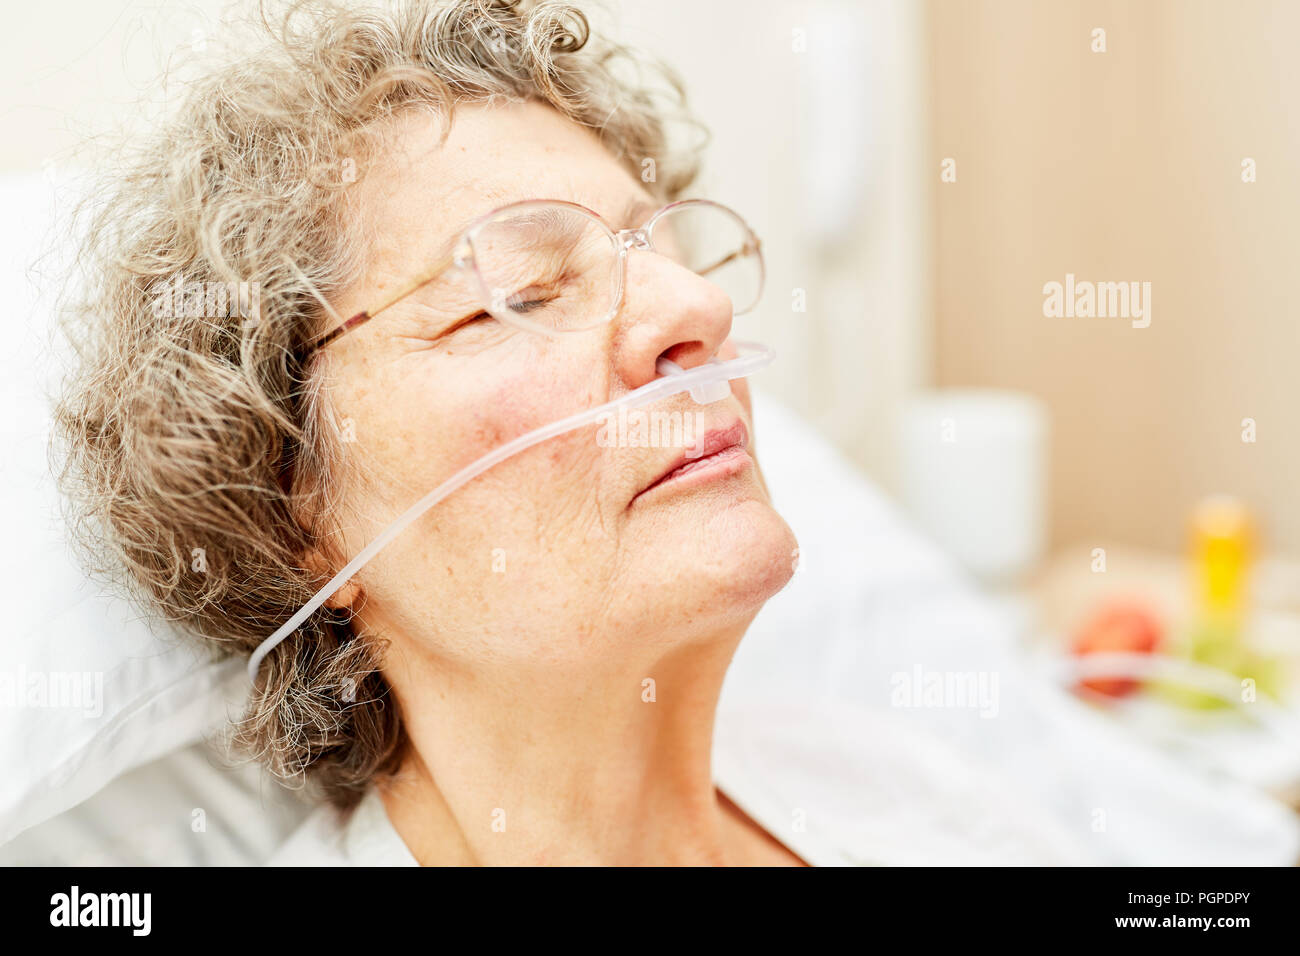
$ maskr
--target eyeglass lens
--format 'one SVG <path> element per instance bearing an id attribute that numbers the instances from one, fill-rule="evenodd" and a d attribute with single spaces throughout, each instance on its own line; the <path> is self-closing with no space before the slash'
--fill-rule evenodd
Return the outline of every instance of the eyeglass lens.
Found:
<path id="1" fill-rule="evenodd" d="M 539 203 L 510 209 L 475 229 L 469 240 L 487 312 L 504 321 L 520 321 L 556 331 L 577 331 L 597 325 L 611 318 L 623 278 L 617 238 L 600 222 L 572 208 Z M 741 219 L 723 208 L 703 203 L 678 206 L 656 219 L 650 237 L 654 251 L 709 279 L 729 294 L 736 314 L 753 307 L 761 290 L 762 262 Z"/>

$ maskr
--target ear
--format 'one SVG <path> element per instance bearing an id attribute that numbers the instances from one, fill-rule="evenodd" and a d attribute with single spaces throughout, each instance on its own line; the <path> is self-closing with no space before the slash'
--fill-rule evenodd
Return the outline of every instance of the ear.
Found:
<path id="1" fill-rule="evenodd" d="M 326 600 L 325 606 L 334 610 L 350 610 L 359 602 L 364 592 L 360 583 L 355 576 L 345 583 L 336 593 Z M 304 564 L 308 571 L 321 582 L 329 581 L 335 574 L 334 567 L 318 549 L 312 549 L 305 557 Z"/>
<path id="2" fill-rule="evenodd" d="M 326 552 L 326 546 L 319 544 L 308 549 L 303 558 L 304 568 L 322 585 L 334 577 L 336 564 Z M 336 593 L 326 600 L 325 607 L 335 610 L 349 610 L 359 601 L 363 594 L 363 589 L 355 577 L 343 585 Z M 293 473 L 293 465 L 289 463 L 281 468 L 278 480 L 281 488 L 286 496 L 292 499 Z M 302 529 L 310 534 L 311 524 L 305 514 L 291 504 L 290 507 L 295 521 Z"/>
<path id="3" fill-rule="evenodd" d="M 287 457 L 279 471 L 278 482 L 286 497 L 290 499 L 290 510 L 297 525 L 319 542 L 316 546 L 308 548 L 303 559 L 304 568 L 322 585 L 334 577 L 336 567 L 342 565 L 342 560 L 331 560 L 339 556 L 327 554 L 328 545 L 319 543 L 320 539 L 312 533 L 312 524 L 306 514 L 293 504 L 294 463 L 291 457 Z M 364 594 L 362 586 L 354 576 L 326 601 L 324 606 L 333 610 L 352 610 Z"/>

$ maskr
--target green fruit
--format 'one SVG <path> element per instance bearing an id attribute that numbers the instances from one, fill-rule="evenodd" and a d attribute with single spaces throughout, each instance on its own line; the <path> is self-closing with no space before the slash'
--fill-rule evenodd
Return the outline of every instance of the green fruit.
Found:
<path id="1" fill-rule="evenodd" d="M 1239 628 L 1228 622 L 1205 622 L 1188 633 L 1178 649 L 1186 659 L 1236 676 L 1241 680 L 1253 680 L 1255 694 L 1277 699 L 1280 695 L 1282 672 L 1281 661 L 1257 653 L 1244 646 Z M 1146 685 L 1150 691 L 1173 704 L 1191 709 L 1214 710 L 1229 707 L 1232 702 L 1173 681 L 1153 680 Z M 1245 694 L 1248 688 L 1242 687 L 1240 693 Z"/>

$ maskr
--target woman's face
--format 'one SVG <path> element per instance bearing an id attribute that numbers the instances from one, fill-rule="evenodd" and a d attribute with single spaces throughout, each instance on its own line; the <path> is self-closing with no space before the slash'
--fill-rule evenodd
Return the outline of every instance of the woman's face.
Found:
<path id="1" fill-rule="evenodd" d="M 731 399 L 700 407 L 686 393 L 666 399 L 656 410 L 698 415 L 702 432 L 739 436 L 749 447 L 681 477 L 657 483 L 686 450 L 681 447 L 618 447 L 595 425 L 546 441 L 488 470 L 439 504 L 382 551 L 355 580 L 339 597 L 357 607 L 363 627 L 391 639 L 399 652 L 434 656 L 449 664 L 599 665 L 743 627 L 792 574 L 795 540 L 771 504 L 752 452 L 754 439 L 747 387 L 737 380 Z M 661 354 L 689 368 L 718 353 L 730 358 L 731 301 L 711 283 L 657 254 L 630 252 L 624 302 L 610 324 L 553 339 L 487 318 L 460 325 L 483 308 L 458 269 L 331 344 L 325 384 L 347 441 L 341 446 L 369 478 L 348 487 L 338 549 L 349 558 L 418 498 L 463 467 L 516 436 L 653 381 Z M 408 116 L 393 127 L 382 162 L 356 185 L 361 227 L 372 240 L 364 280 L 334 303 L 340 316 L 366 309 L 426 267 L 469 220 L 501 204 L 524 199 L 566 199 L 594 209 L 617 228 L 640 226 L 659 204 L 588 132 L 541 104 L 460 106 L 447 139 L 439 145 L 437 121 L 428 115 Z"/>

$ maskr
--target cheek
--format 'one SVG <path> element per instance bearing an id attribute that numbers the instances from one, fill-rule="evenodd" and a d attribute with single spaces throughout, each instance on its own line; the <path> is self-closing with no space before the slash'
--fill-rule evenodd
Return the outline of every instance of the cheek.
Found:
<path id="1" fill-rule="evenodd" d="M 526 434 L 605 401 L 600 382 L 591 381 L 591 372 L 538 355 L 492 367 L 490 382 L 487 375 L 464 379 L 464 390 L 443 389 L 445 399 L 438 416 L 445 454 L 433 466 L 439 480 Z M 556 537 L 571 533 L 573 522 L 589 523 L 605 481 L 601 449 L 596 440 L 598 425 L 592 424 L 544 440 L 496 464 L 472 480 L 460 497 L 462 509 L 480 519 L 492 513 L 491 526 L 499 532 L 512 527 L 514 532 Z M 500 513 L 503 500 L 513 502 L 509 516 Z"/>
<path id="2" fill-rule="evenodd" d="M 507 375 L 496 369 L 490 388 L 476 382 L 473 398 L 459 397 L 458 412 L 440 414 L 439 418 L 449 422 L 447 433 L 459 436 L 460 452 L 457 457 L 466 464 L 519 437 L 581 410 L 590 404 L 588 393 L 582 385 L 557 375 L 540 374 L 534 369 Z M 564 436 L 545 440 L 539 447 L 548 451 L 563 447 Z"/>
<path id="3" fill-rule="evenodd" d="M 368 527 L 403 508 L 463 468 L 521 436 L 604 400 L 600 382 L 592 380 L 592 362 L 562 361 L 524 341 L 490 353 L 411 365 L 367 393 L 352 392 L 359 442 L 346 448 L 364 450 L 371 480 L 364 489 L 356 489 L 361 500 L 373 498 L 380 508 L 361 507 Z M 592 488 L 595 444 L 593 426 L 548 439 L 486 469 L 457 494 L 462 509 L 480 519 L 507 494 L 516 504 L 514 523 L 525 525 L 541 500 L 571 499 L 575 487 Z M 503 517 L 498 515 L 492 524 L 499 526 Z"/>

